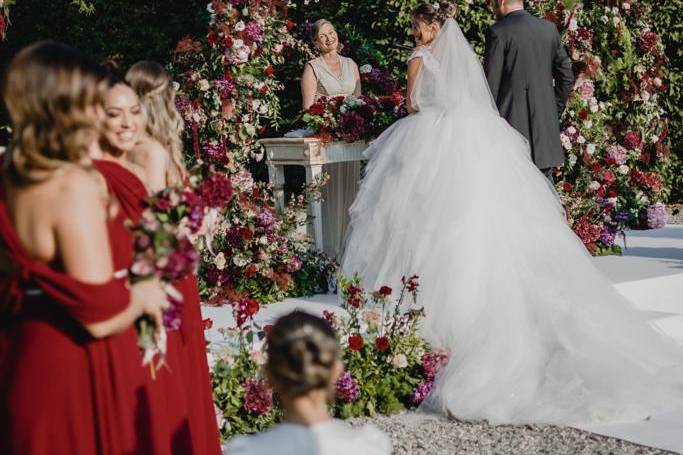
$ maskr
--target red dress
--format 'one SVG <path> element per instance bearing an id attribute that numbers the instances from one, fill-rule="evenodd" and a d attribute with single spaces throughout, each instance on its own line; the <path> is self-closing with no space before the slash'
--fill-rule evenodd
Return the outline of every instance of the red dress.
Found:
<path id="1" fill-rule="evenodd" d="M 119 334 L 95 341 L 81 325 L 106 320 L 124 310 L 130 301 L 126 278 L 115 278 L 106 284 L 98 285 L 83 283 L 42 263 L 34 262 L 17 237 L 6 209 L 3 191 L 0 187 L 0 233 L 6 253 L 18 272 L 0 277 L 0 296 L 4 297 L 2 319 L 3 350 L 0 354 L 0 454 L 147 454 L 168 454 L 168 445 L 155 422 L 160 417 L 157 410 L 153 409 L 146 369 L 142 368 L 135 330 L 131 328 Z M 109 237 L 111 245 L 131 244 L 131 238 L 120 218 L 108 221 Z M 130 261 L 132 247 L 118 250 L 128 250 L 128 260 L 119 252 L 117 261 Z"/>
<path id="2" fill-rule="evenodd" d="M 206 344 L 201 316 L 197 278 L 193 275 L 172 284 L 183 296 L 180 330 L 168 332 L 168 354 L 166 359 L 167 367 L 158 372 L 158 379 L 162 386 L 166 398 L 168 423 L 171 427 L 173 454 L 206 454 L 215 455 L 221 452 L 220 441 L 213 404 L 213 398 L 206 354 Z M 117 198 L 124 214 L 133 221 L 140 218 L 143 208 L 143 201 L 148 195 L 144 185 L 136 175 L 117 163 L 105 160 L 96 160 L 93 165 L 105 177 L 110 193 Z"/>

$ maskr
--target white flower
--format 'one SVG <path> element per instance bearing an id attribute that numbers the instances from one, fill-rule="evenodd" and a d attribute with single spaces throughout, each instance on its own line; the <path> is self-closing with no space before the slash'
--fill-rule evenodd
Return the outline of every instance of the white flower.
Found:
<path id="1" fill-rule="evenodd" d="M 577 157 L 575 154 L 570 154 L 568 160 L 571 166 L 572 166 L 575 164 L 576 164 L 578 158 Z"/>
<path id="2" fill-rule="evenodd" d="M 239 255 L 235 255 L 233 259 L 233 263 L 238 267 L 242 267 L 246 266 L 249 262 L 249 260 L 243 256 L 238 254 Z"/>
<path id="3" fill-rule="evenodd" d="M 580 144 L 584 144 L 586 141 L 585 137 L 584 137 L 581 135 L 580 134 L 577 140 L 578 143 Z"/>
<path id="4" fill-rule="evenodd" d="M 596 149 L 596 145 L 591 143 L 589 143 L 586 148 L 586 150 L 589 155 L 593 155 L 595 153 Z"/>
<path id="5" fill-rule="evenodd" d="M 576 31 L 578 28 L 578 23 L 576 19 L 577 18 L 572 18 L 569 24 L 568 29 L 571 31 Z"/>
<path id="6" fill-rule="evenodd" d="M 651 95 L 648 91 L 644 90 L 641 93 L 642 100 L 645 102 L 646 102 L 650 100 Z"/>
<path id="7" fill-rule="evenodd" d="M 626 165 L 624 164 L 619 166 L 618 171 L 621 175 L 625 175 L 629 173 L 629 167 Z"/>
<path id="8" fill-rule="evenodd" d="M 593 123 L 591 119 L 587 120 L 583 123 L 585 124 L 587 128 L 591 128 Z"/>
<path id="9" fill-rule="evenodd" d="M 274 46 L 273 50 L 275 54 L 279 54 L 281 53 L 283 49 L 283 45 L 279 43 Z"/>
<path id="10" fill-rule="evenodd" d="M 435 10 L 439 10 L 440 8 L 440 6 L 438 2 L 436 2 L 432 4 L 433 9 Z"/>
<path id="11" fill-rule="evenodd" d="M 225 267 L 227 262 L 225 256 L 223 252 L 220 252 L 219 254 L 215 256 L 214 261 L 213 261 L 218 270 L 223 270 Z"/>
<path id="12" fill-rule="evenodd" d="M 244 41 L 241 39 L 235 39 L 233 43 L 233 48 L 236 49 L 244 47 Z"/>
<path id="13" fill-rule="evenodd" d="M 607 24 L 609 22 L 609 18 L 605 15 L 602 15 L 600 19 L 603 23 Z"/>
<path id="14" fill-rule="evenodd" d="M 613 19 L 613 23 L 616 27 L 617 24 L 618 26 L 621 21 L 621 20 L 618 16 L 614 16 Z"/>
<path id="15" fill-rule="evenodd" d="M 245 30 L 245 24 L 244 22 L 240 20 L 235 24 L 234 29 L 236 32 L 240 32 Z"/>
<path id="16" fill-rule="evenodd" d="M 198 84 L 198 88 L 202 91 L 205 91 L 209 90 L 210 86 L 210 83 L 205 79 L 201 79 Z"/>
<path id="17" fill-rule="evenodd" d="M 568 133 L 572 135 L 576 133 L 577 131 L 575 127 L 574 126 L 570 126 L 567 130 Z"/>
<path id="18" fill-rule="evenodd" d="M 267 359 L 264 353 L 261 349 L 259 349 L 250 353 L 250 357 L 252 361 L 254 361 L 257 365 L 261 366 L 265 365 Z"/>
<path id="19" fill-rule="evenodd" d="M 590 182 L 589 186 L 588 186 L 591 191 L 597 191 L 600 187 L 601 186 L 600 183 L 594 180 Z"/>
<path id="20" fill-rule="evenodd" d="M 589 108 L 592 113 L 594 113 L 598 112 L 599 108 L 599 106 L 600 105 L 591 103 Z"/>
<path id="21" fill-rule="evenodd" d="M 653 134 L 652 136 L 651 134 L 650 141 L 651 143 L 656 144 L 659 140 L 659 136 L 655 134 Z"/>
<path id="22" fill-rule="evenodd" d="M 369 64 L 363 64 L 359 69 L 360 73 L 362 74 L 366 74 L 371 72 L 372 70 L 372 66 Z"/>
<path id="23" fill-rule="evenodd" d="M 623 3 L 622 6 L 623 7 L 625 11 L 629 11 L 631 6 L 630 5 L 629 3 Z"/>
<path id="24" fill-rule="evenodd" d="M 661 87 L 662 86 L 662 82 L 661 78 L 657 77 L 653 80 L 655 86 L 657 87 Z"/>
<path id="25" fill-rule="evenodd" d="M 408 362 L 406 357 L 405 355 L 400 353 L 400 354 L 395 355 L 392 359 L 392 365 L 397 368 L 400 369 L 406 368 L 408 366 Z"/>

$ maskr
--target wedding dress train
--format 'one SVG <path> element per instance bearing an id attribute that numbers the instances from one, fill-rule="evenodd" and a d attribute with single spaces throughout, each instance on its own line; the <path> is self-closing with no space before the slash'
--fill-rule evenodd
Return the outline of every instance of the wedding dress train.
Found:
<path id="1" fill-rule="evenodd" d="M 412 99 L 420 111 L 396 123 L 370 145 L 365 177 L 350 211 L 351 223 L 341 270 L 347 275 L 358 272 L 367 288 L 397 282 L 403 274 L 415 272 L 421 276 L 420 302 L 427 310 L 422 332 L 433 345 L 450 351 L 450 361 L 437 378 L 425 406 L 460 418 L 498 423 L 551 423 L 570 424 L 643 418 L 679 405 L 683 397 L 683 348 L 651 326 L 645 313 L 634 308 L 594 266 L 590 256 L 567 224 L 556 193 L 530 160 L 528 142 L 499 116 L 490 94 L 481 66 L 457 24 L 449 18 L 431 48 L 418 48 L 411 58 L 423 58 Z"/>

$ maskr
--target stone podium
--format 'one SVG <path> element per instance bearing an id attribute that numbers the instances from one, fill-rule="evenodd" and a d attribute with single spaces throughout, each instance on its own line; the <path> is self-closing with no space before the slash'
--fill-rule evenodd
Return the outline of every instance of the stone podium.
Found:
<path id="1" fill-rule="evenodd" d="M 273 138 L 260 140 L 261 145 L 265 148 L 267 168 L 278 208 L 282 210 L 285 206 L 284 187 L 285 179 L 284 166 L 288 165 L 301 166 L 305 168 L 305 179 L 307 184 L 315 181 L 323 172 L 323 165 L 363 160 L 363 151 L 368 147 L 365 142 L 346 143 L 342 142 L 325 142 L 320 139 L 311 137 L 303 138 Z M 327 253 L 323 242 L 325 229 L 331 223 L 336 223 L 340 220 L 332 219 L 323 219 L 322 212 L 322 204 L 314 201 L 309 208 L 309 214 L 312 218 L 312 222 L 307 228 L 309 234 L 314 240 L 316 248 Z"/>

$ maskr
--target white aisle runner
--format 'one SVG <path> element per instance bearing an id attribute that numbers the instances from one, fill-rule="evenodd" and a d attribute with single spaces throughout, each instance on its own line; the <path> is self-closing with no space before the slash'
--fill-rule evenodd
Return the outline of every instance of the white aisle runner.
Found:
<path id="1" fill-rule="evenodd" d="M 627 248 L 622 257 L 615 256 L 595 258 L 596 265 L 615 283 L 617 287 L 633 304 L 646 311 L 651 312 L 654 324 L 683 345 L 683 226 L 668 226 L 664 229 L 653 231 L 634 231 L 627 235 Z M 576 427 L 584 430 L 633 442 L 639 444 L 676 452 L 683 453 L 683 396 L 681 396 L 679 411 L 663 415 L 655 415 L 649 421 L 616 423 Z M 300 309 L 318 314 L 325 310 L 340 311 L 336 295 L 319 295 L 309 298 L 288 299 L 284 302 L 262 308 L 257 317 L 258 324 L 271 323 L 278 317 L 295 309 Z M 203 317 L 213 319 L 213 328 L 207 332 L 207 340 L 213 344 L 221 344 L 222 335 L 218 332 L 218 328 L 235 327 L 229 307 L 206 307 L 202 308 Z"/>

